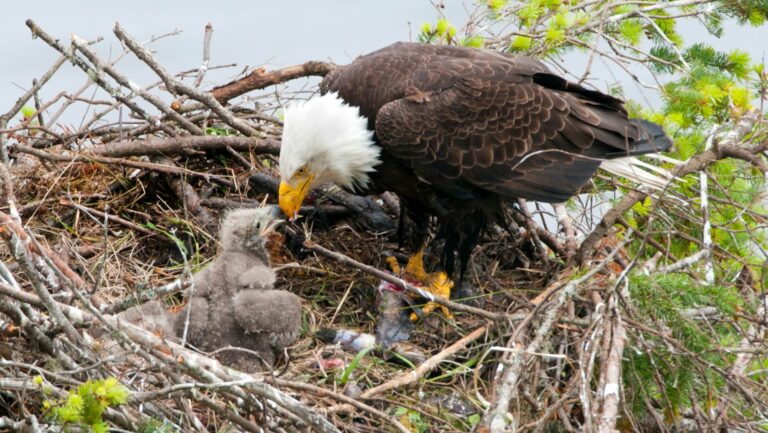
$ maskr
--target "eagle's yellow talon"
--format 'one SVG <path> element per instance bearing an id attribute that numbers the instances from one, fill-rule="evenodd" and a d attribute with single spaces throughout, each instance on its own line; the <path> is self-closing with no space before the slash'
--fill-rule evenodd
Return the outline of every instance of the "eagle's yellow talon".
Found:
<path id="1" fill-rule="evenodd" d="M 434 296 L 449 300 L 451 290 L 454 284 L 450 279 L 445 272 L 436 272 L 428 275 L 424 269 L 423 258 L 424 253 L 422 249 L 409 257 L 408 263 L 403 271 L 400 266 L 395 256 L 387 256 L 386 262 L 393 273 L 397 275 L 405 275 L 418 282 L 420 287 Z M 434 302 L 427 302 L 422 309 L 422 314 L 426 315 L 438 308 L 446 318 L 452 319 L 453 317 L 448 308 Z M 416 322 L 420 316 L 415 313 L 411 313 L 410 320 Z"/>
<path id="2" fill-rule="evenodd" d="M 435 296 L 446 300 L 450 298 L 450 292 L 454 285 L 454 284 L 444 272 L 430 274 L 427 279 L 431 280 L 431 283 L 423 289 Z M 440 310 L 447 319 L 453 319 L 453 316 L 448 309 L 448 308 L 435 302 L 429 302 L 423 307 L 422 312 L 425 316 L 437 308 L 441 309 Z M 410 317 L 411 321 L 415 321 L 418 320 L 418 315 L 412 313 Z"/>
<path id="3" fill-rule="evenodd" d="M 392 272 L 393 273 L 397 275 L 401 274 L 401 268 L 395 256 L 388 256 L 386 259 L 388 265 Z"/>
<path id="4" fill-rule="evenodd" d="M 445 272 L 438 272 L 440 273 L 432 274 L 434 276 L 428 290 L 432 293 L 437 296 L 445 299 L 449 299 L 451 290 L 453 288 L 454 284 L 450 279 Z"/>

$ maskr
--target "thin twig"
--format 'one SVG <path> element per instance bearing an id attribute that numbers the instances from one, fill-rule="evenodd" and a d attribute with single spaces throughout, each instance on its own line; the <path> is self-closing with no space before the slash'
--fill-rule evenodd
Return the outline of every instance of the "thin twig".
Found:
<path id="1" fill-rule="evenodd" d="M 206 105 L 221 118 L 221 120 L 247 136 L 255 136 L 259 135 L 258 131 L 246 123 L 234 116 L 231 112 L 227 110 L 214 98 L 209 93 L 203 92 L 176 79 L 157 61 L 151 53 L 132 37 L 126 33 L 117 22 L 114 28 L 114 34 L 133 51 L 134 54 L 151 68 L 164 82 L 169 91 L 181 93 Z"/>
<path id="2" fill-rule="evenodd" d="M 415 369 L 401 374 L 390 380 L 366 391 L 360 397 L 363 399 L 368 399 L 387 391 L 409 385 L 424 377 L 436 368 L 442 362 L 454 356 L 459 352 L 466 349 L 468 345 L 486 334 L 488 327 L 486 324 L 477 328 L 471 332 L 444 349 L 421 364 Z"/>
<path id="3" fill-rule="evenodd" d="M 329 250 L 310 240 L 305 240 L 303 245 L 306 249 L 353 267 L 397 286 L 408 292 L 419 296 L 427 300 L 447 307 L 452 310 L 464 312 L 476 315 L 494 321 L 502 321 L 507 319 L 507 315 L 494 313 L 478 308 L 454 302 L 443 298 L 437 297 L 432 294 L 405 281 L 389 273 L 381 271 L 371 266 L 359 262 L 343 254 Z"/>
<path id="4" fill-rule="evenodd" d="M 274 379 L 274 383 L 278 386 L 310 392 L 316 395 L 329 397 L 363 411 L 367 412 L 384 420 L 398 430 L 404 433 L 411 433 L 411 431 L 394 418 L 383 412 L 357 400 L 324 388 L 305 383 L 278 379 Z"/>

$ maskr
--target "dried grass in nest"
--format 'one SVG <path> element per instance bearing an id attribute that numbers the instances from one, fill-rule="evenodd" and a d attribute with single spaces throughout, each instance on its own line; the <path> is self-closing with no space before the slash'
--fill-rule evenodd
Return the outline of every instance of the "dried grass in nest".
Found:
<path id="1" fill-rule="evenodd" d="M 367 392 L 385 383 L 380 394 L 351 400 L 368 406 L 355 406 L 340 393 L 356 394 L 351 382 L 340 384 L 342 371 L 323 361 L 338 359 L 343 367 L 353 365 L 355 355 L 315 340 L 311 334 L 321 327 L 351 328 L 372 333 L 376 322 L 376 278 L 331 258 L 311 256 L 297 262 L 276 239 L 270 246 L 280 288 L 292 291 L 303 297 L 304 333 L 290 350 L 291 361 L 256 379 L 263 389 L 222 383 L 248 379 L 183 349 L 175 348 L 131 328 L 122 331 L 131 344 L 103 348 L 107 357 L 96 361 L 78 345 L 79 335 L 68 330 L 40 298 L 24 301 L 25 314 L 34 315 L 33 328 L 21 332 L 8 323 L 0 323 L 0 371 L 26 380 L 43 368 L 52 387 L 62 392 L 91 377 L 116 376 L 138 394 L 192 381 L 196 391 L 177 391 L 124 406 L 120 417 L 109 418 L 113 425 L 127 430 L 148 417 L 178 421 L 185 429 L 212 430 L 231 428 L 252 431 L 295 431 L 314 424 L 316 431 L 371 431 L 415 429 L 407 418 L 392 418 L 398 406 L 419 415 L 434 431 L 470 430 L 451 407 L 456 400 L 467 404 L 466 413 L 483 414 L 483 422 L 513 416 L 521 431 L 544 431 L 555 418 L 567 430 L 587 421 L 614 427 L 621 408 L 608 389 L 620 389 L 621 350 L 628 341 L 624 330 L 682 349 L 678 341 L 632 320 L 631 303 L 620 285 L 610 283 L 624 267 L 599 250 L 622 214 L 648 195 L 632 190 L 597 224 L 580 245 L 565 229 L 565 242 L 530 219 L 522 203 L 518 213 L 510 212 L 510 230 L 494 228 L 475 251 L 464 279 L 474 292 L 457 291 L 491 315 L 457 313 L 453 322 L 434 313 L 418 324 L 410 340 L 432 358 L 416 368 L 370 354 L 362 358 L 350 377 Z M 207 94 L 165 71 L 147 50 L 117 26 L 114 32 L 126 49 L 155 70 L 165 87 L 150 86 L 130 98 L 148 100 L 147 94 L 173 93 L 175 108 L 155 106 L 162 116 L 118 125 L 109 133 L 92 122 L 79 131 L 34 132 L 43 140 L 0 135 L 0 139 L 45 149 L 37 160 L 12 142 L 13 186 L 17 207 L 38 242 L 60 257 L 75 277 L 85 279 L 91 300 L 110 305 L 177 279 L 185 269 L 198 270 L 217 254 L 217 221 L 228 206 L 250 206 L 275 199 L 251 190 L 251 171 L 271 173 L 275 158 L 238 148 L 239 154 L 203 134 L 202 129 L 215 124 L 218 132 L 240 131 L 239 141 L 273 154 L 281 123 L 263 107 L 278 107 L 289 94 L 278 91 L 257 95 L 256 122 L 244 111 L 220 107 L 235 94 L 215 101 L 217 90 Z M 398 250 L 390 237 L 356 229 L 354 216 L 347 222 L 326 227 L 322 218 L 312 219 L 311 236 L 321 246 L 378 269 L 385 269 L 385 256 Z M 764 153 L 767 144 L 741 144 L 756 122 L 750 115 L 734 124 L 736 133 L 674 170 L 678 177 L 693 173 L 722 158 Z M 109 160 L 86 154 L 113 139 L 132 140 L 145 152 L 158 140 L 180 148 L 161 158 L 154 152 Z M 334 65 L 309 63 L 278 72 L 254 71 L 256 90 L 292 77 L 327 73 Z M 13 296 L 31 296 L 34 272 L 11 257 L 8 235 L 0 245 L 0 258 L 11 265 L 23 288 Z M 41 400 L 34 389 L 8 403 L 0 393 L 0 412 L 27 415 Z M 76 305 L 81 316 L 90 311 L 52 278 L 46 286 L 61 303 L 58 308 Z M 757 402 L 743 368 L 721 376 L 750 401 Z M 61 161 L 64 153 L 53 137 L 61 132 L 67 143 L 86 150 L 79 162 Z M 575 257 L 587 260 L 597 252 L 598 258 L 583 277 L 563 270 Z M 35 35 L 62 54 L 73 55 L 32 21 L 27 23 Z M 92 79 L 109 73 L 80 57 L 70 59 Z M 136 120 L 150 118 L 142 107 L 124 99 L 111 106 L 129 111 Z M 217 150 L 191 150 L 176 141 L 187 138 L 202 139 Z M 43 350 L 53 340 L 64 347 L 52 357 Z M 198 86 L 208 69 L 208 54 L 204 54 L 204 68 L 194 72 Z M 302 400 L 286 408 L 275 405 L 289 396 Z M 758 358 L 746 352 L 737 355 L 743 366 Z M 336 216 L 355 214 L 334 202 Z M 92 317 L 76 326 L 106 326 Z M 753 325 L 743 333 L 753 339 L 762 328 Z M 19 101 L 30 100 L 47 78 Z M 56 265 L 36 264 L 49 273 Z M 702 370 L 710 367 L 691 355 Z M 105 88 L 110 84 L 97 80 L 93 85 Z M 727 404 L 721 413 L 730 419 Z M 105 231 L 104 215 L 111 217 Z M 9 358 L 25 364 L 7 364 Z M 10 208 L 0 207 L 4 218 Z M 64 57 L 51 70 L 54 75 Z M 22 228 L 15 236 L 27 236 Z"/>
<path id="2" fill-rule="evenodd" d="M 378 280 L 340 264 L 311 256 L 301 262 L 301 267 L 284 268 L 277 274 L 280 287 L 300 294 L 310 308 L 305 309 L 309 329 L 317 329 L 324 327 L 351 328 L 374 334 L 378 314 L 375 302 L 375 292 Z M 416 389 L 398 390 L 382 395 L 380 401 L 417 411 L 427 418 L 440 418 L 443 425 L 454 416 L 447 410 L 435 410 L 442 405 L 434 403 L 454 397 L 472 406 L 477 385 L 485 393 L 491 385 L 484 383 L 493 373 L 492 369 L 478 368 L 481 381 L 473 384 L 471 371 L 492 342 L 476 344 L 459 354 L 449 363 L 427 377 Z M 333 389 L 344 390 L 335 382 L 343 371 L 326 371 L 317 365 L 324 359 L 339 358 L 348 366 L 355 355 L 333 347 L 324 347 L 313 340 L 310 335 L 306 335 L 293 346 L 291 364 L 286 371 L 286 375 Z M 360 233 L 348 226 L 337 226 L 325 231 L 312 231 L 313 240 L 334 250 L 384 269 L 386 256 L 397 250 L 397 245 L 389 239 Z M 417 325 L 409 341 L 430 357 L 486 322 L 482 319 L 468 314 L 458 314 L 455 321 L 447 321 L 441 315 L 434 313 Z M 379 358 L 371 356 L 362 359 L 355 375 L 355 385 L 369 389 L 386 382 L 409 367 L 396 361 L 386 362 Z M 496 266 L 497 257 L 493 255 L 500 246 L 489 244 L 486 252 L 473 257 L 473 266 L 465 277 L 468 281 L 480 279 L 475 269 L 494 269 L 500 285 L 513 280 L 529 291 L 537 290 L 522 273 Z M 502 312 L 509 309 L 511 301 L 484 285 L 475 287 L 473 303 L 480 301 L 485 309 Z M 484 360 L 490 366 L 495 359 L 492 355 Z M 499 243 L 510 241 L 502 238 Z M 414 392 L 421 397 L 413 398 Z"/>
<path id="3" fill-rule="evenodd" d="M 133 171 L 94 164 L 77 164 L 47 167 L 43 170 L 20 170 L 16 179 L 22 187 L 16 193 L 20 204 L 46 200 L 29 221 L 39 239 L 61 254 L 98 289 L 94 297 L 107 304 L 135 296 L 149 288 L 160 286 L 180 277 L 184 264 L 178 247 L 168 235 L 172 232 L 188 250 L 187 262 L 193 270 L 201 268 L 217 253 L 216 231 L 205 228 L 186 212 L 161 175 L 150 174 L 128 177 Z M 398 361 L 388 362 L 372 354 L 362 358 L 345 385 L 339 382 L 346 367 L 352 364 L 356 355 L 334 346 L 327 346 L 314 339 L 313 332 L 322 327 L 353 329 L 374 334 L 377 316 L 376 295 L 377 279 L 339 263 L 311 255 L 298 263 L 282 245 L 279 238 L 270 243 L 273 266 L 278 269 L 277 288 L 293 291 L 303 299 L 304 323 L 302 337 L 291 347 L 289 362 L 276 367 L 280 379 L 300 381 L 340 393 L 353 384 L 367 390 L 387 382 L 410 367 Z M 480 411 L 473 397 L 479 392 L 486 396 L 492 386 L 485 382 L 494 371 L 476 366 L 482 355 L 493 342 L 487 341 L 475 344 L 423 379 L 415 389 L 399 389 L 382 394 L 372 403 L 386 407 L 403 407 L 416 412 L 436 425 L 448 426 L 462 422 L 449 410 L 437 409 L 450 399 L 460 401 L 471 410 Z M 515 270 L 506 252 L 511 245 L 520 243 L 506 235 L 487 241 L 473 258 L 465 280 L 475 287 L 473 303 L 492 311 L 505 312 L 511 304 L 508 287 L 521 287 L 521 299 L 543 284 L 544 278 Z M 387 235 L 374 235 L 351 224 L 338 224 L 328 228 L 318 221 L 307 229 L 313 240 L 333 250 L 380 269 L 386 269 L 386 256 L 398 252 L 398 245 Z M 414 330 L 410 341 L 429 358 L 485 322 L 481 318 L 460 313 L 453 323 L 434 313 Z M 196 190 L 206 192 L 207 198 L 224 198 L 230 203 L 240 202 L 252 205 L 266 199 L 264 195 L 249 194 L 247 187 L 237 191 L 225 190 L 199 179 L 187 179 Z M 230 176 L 246 186 L 247 171 L 228 168 L 229 159 L 206 158 L 201 160 L 190 159 L 186 168 Z M 140 225 L 152 224 L 155 235 L 149 236 L 111 222 L 105 234 L 102 218 L 88 216 L 89 209 L 116 215 Z M 113 366 L 122 378 L 137 374 L 145 368 L 141 360 L 133 356 Z M 355 426 L 354 431 L 376 431 L 378 423 L 364 424 L 350 420 L 347 415 L 329 413 L 342 426 Z M 214 412 L 197 406 L 195 411 L 203 422 L 212 427 L 222 422 Z M 34 356 L 34 349 L 19 346 L 21 359 L 28 361 Z M 319 408 L 333 408 L 337 401 L 320 399 L 312 403 Z M 325 360 L 340 360 L 342 368 L 326 368 Z M 217 220 L 226 209 L 209 208 L 212 217 Z M 490 367 L 496 359 L 492 356 L 482 361 Z M 479 381 L 472 381 L 473 367 L 477 372 Z M 84 208 L 73 207 L 72 201 Z"/>

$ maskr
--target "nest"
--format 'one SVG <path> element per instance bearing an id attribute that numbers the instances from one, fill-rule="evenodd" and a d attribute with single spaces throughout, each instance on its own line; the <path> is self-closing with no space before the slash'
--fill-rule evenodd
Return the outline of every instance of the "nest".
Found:
<path id="1" fill-rule="evenodd" d="M 321 191 L 292 233 L 269 240 L 270 257 L 278 276 L 277 287 L 302 297 L 302 335 L 272 371 L 247 375 L 218 363 L 214 354 L 201 354 L 114 319 L 113 314 L 146 299 L 165 299 L 169 309 L 183 307 L 185 281 L 216 256 L 218 220 L 226 209 L 257 206 L 274 200 L 281 121 L 274 114 L 284 100 L 297 96 L 283 89 L 230 103 L 237 96 L 301 76 L 324 75 L 335 66 L 317 61 L 270 73 L 260 69 L 208 93 L 199 89 L 209 65 L 188 73 L 170 74 L 144 47 L 117 25 L 114 32 L 127 51 L 154 69 L 161 81 L 138 90 L 130 90 L 115 65 L 93 55 L 88 42 L 75 39 L 70 51 L 30 20 L 32 32 L 62 54 L 48 77 L 67 59 L 96 80 L 90 83 L 113 97 L 108 103 L 94 99 L 79 103 L 84 92 L 41 104 L 37 116 L 9 124 L 20 105 L 1 118 L 2 141 L 0 232 L 5 242 L 0 247 L 0 311 L 4 319 L 0 344 L 0 429 L 53 429 L 64 423 L 95 426 L 83 417 L 66 420 L 61 412 L 78 392 L 91 393 L 119 386 L 99 381 L 113 377 L 128 393 L 105 404 L 99 422 L 130 431 L 471 431 L 513 424 L 520 431 L 575 431 L 582 428 L 602 429 L 607 421 L 623 431 L 652 431 L 662 427 L 670 396 L 650 395 L 636 397 L 653 415 L 639 417 L 620 405 L 622 355 L 630 334 L 641 351 L 651 351 L 653 343 L 675 348 L 699 369 L 727 383 L 737 407 L 749 401 L 756 413 L 765 413 L 765 388 L 740 367 L 761 358 L 748 352 L 716 361 L 688 350 L 670 330 L 644 324 L 635 315 L 625 283 L 628 269 L 642 265 L 652 273 L 659 265 L 659 258 L 638 264 L 627 244 L 638 241 L 670 257 L 651 232 L 617 235 L 612 228 L 625 211 L 649 195 L 632 189 L 609 212 L 592 223 L 564 214 L 542 219 L 546 212 L 521 202 L 509 210 L 509 227 L 493 227 L 473 254 L 459 296 L 444 303 L 454 309 L 454 321 L 433 313 L 418 323 L 408 343 L 424 357 L 416 366 L 409 359 L 375 351 L 356 352 L 315 339 L 317 329 L 336 328 L 374 334 L 379 311 L 376 288 L 382 279 L 399 280 L 385 270 L 387 256 L 402 254 L 392 235 L 398 204 L 392 196 L 362 197 L 335 190 Z M 678 431 L 710 421 L 706 407 L 719 410 L 721 426 L 748 422 L 750 415 L 700 401 L 684 413 L 669 413 Z M 107 106 L 78 130 L 59 128 L 46 116 L 59 106 L 63 112 L 80 110 L 83 106 Z M 654 192 L 659 219 L 671 218 L 679 207 L 674 198 Z M 757 319 L 752 327 L 736 324 L 749 341 L 762 337 L 764 323 Z M 761 300 L 739 314 L 754 318 L 765 312 Z M 753 294 L 757 284 L 745 272 L 739 284 Z M 48 79 L 40 79 L 18 105 L 32 99 Z M 694 163 L 676 168 L 680 177 L 699 169 Z M 119 107 L 131 113 L 130 121 L 113 120 Z M 156 103 L 167 91 L 175 102 L 169 106 Z M 108 336 L 96 339 L 89 334 L 97 327 Z M 724 323 L 717 310 L 707 323 Z M 746 132 L 720 146 L 737 145 Z M 555 218 L 559 229 L 544 227 Z"/>

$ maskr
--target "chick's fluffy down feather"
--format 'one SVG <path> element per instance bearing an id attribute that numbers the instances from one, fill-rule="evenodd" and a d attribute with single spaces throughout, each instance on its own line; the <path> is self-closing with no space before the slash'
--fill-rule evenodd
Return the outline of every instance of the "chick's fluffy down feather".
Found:
<path id="1" fill-rule="evenodd" d="M 273 290 L 275 275 L 270 266 L 263 233 L 272 221 L 272 210 L 268 208 L 233 210 L 224 219 L 221 230 L 223 252 L 211 265 L 193 277 L 193 285 L 188 294 L 189 322 L 186 308 L 176 314 L 168 312 L 159 300 L 132 308 L 120 314 L 122 318 L 166 337 L 180 339 L 186 327 L 187 343 L 204 352 L 217 351 L 217 357 L 227 365 L 247 371 L 254 371 L 274 365 L 275 357 L 298 338 L 301 316 L 300 299 L 288 291 Z"/>

